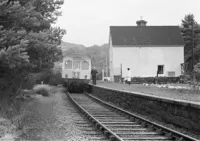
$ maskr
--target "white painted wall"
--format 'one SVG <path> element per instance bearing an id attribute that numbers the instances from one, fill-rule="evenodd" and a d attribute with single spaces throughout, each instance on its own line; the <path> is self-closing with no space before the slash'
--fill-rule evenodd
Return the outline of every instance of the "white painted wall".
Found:
<path id="1" fill-rule="evenodd" d="M 109 66 L 113 68 L 113 72 L 110 73 L 113 75 L 120 75 L 120 64 L 122 64 L 122 77 L 123 77 L 127 76 L 126 71 L 127 73 L 127 68 L 130 67 L 132 73 L 132 77 L 143 77 L 156 76 L 157 70 L 157 66 L 160 65 L 164 65 L 164 74 L 160 76 L 168 76 L 168 71 L 175 71 L 175 76 L 180 76 L 181 74 L 181 63 L 184 63 L 184 50 L 183 46 L 175 47 L 177 46 L 172 46 L 166 47 L 168 46 L 163 46 L 157 47 L 158 46 L 154 47 L 111 47 L 110 51 L 113 53 L 110 53 L 111 61 L 113 66 Z"/>
<path id="2" fill-rule="evenodd" d="M 109 61 L 110 75 L 110 80 L 113 81 L 114 81 L 114 76 L 113 67 L 114 69 L 113 62 L 113 50 L 111 37 L 110 35 L 109 40 L 109 48 L 110 46 L 109 51 Z"/>

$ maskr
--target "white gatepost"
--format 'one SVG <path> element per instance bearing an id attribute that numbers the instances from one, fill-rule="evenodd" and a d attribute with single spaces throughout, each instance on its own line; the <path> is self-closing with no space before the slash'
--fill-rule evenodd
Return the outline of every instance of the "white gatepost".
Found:
<path id="1" fill-rule="evenodd" d="M 104 81 L 104 69 L 102 69 L 102 81 Z"/>

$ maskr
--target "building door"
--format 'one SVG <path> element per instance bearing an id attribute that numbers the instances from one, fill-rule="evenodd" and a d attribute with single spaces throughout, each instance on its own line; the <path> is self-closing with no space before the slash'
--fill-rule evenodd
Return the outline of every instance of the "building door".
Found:
<path id="1" fill-rule="evenodd" d="M 164 65 L 158 65 L 157 72 L 157 76 L 160 74 L 164 74 Z"/>

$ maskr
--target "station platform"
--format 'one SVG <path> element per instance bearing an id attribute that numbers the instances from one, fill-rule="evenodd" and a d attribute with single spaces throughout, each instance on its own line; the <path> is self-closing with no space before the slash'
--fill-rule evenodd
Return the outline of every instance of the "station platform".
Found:
<path id="1" fill-rule="evenodd" d="M 155 96 L 168 98 L 180 100 L 198 102 L 200 103 L 200 90 L 189 90 L 177 89 L 161 88 L 150 86 L 145 86 L 141 84 L 133 84 L 129 85 L 127 84 L 117 83 L 101 81 L 97 81 L 97 86 L 101 86 L 118 90 L 121 90 L 133 92 L 138 92 L 150 95 L 154 95 Z"/>

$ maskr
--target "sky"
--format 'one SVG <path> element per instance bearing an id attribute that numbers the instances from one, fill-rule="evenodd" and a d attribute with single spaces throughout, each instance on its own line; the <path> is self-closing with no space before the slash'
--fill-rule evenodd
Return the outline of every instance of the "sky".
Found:
<path id="1" fill-rule="evenodd" d="M 59 26 L 67 31 L 66 35 L 63 37 L 63 41 L 77 44 L 81 44 L 85 46 L 100 45 L 108 43 L 109 39 L 109 26 L 136 26 L 136 21 L 142 19 L 147 21 L 147 26 L 177 25 L 181 25 L 181 21 L 185 15 L 190 13 L 194 14 L 195 19 L 200 25 L 200 0 L 64 0 L 64 5 L 62 5 L 62 16 L 59 17 L 56 23 L 56 26 Z"/>

